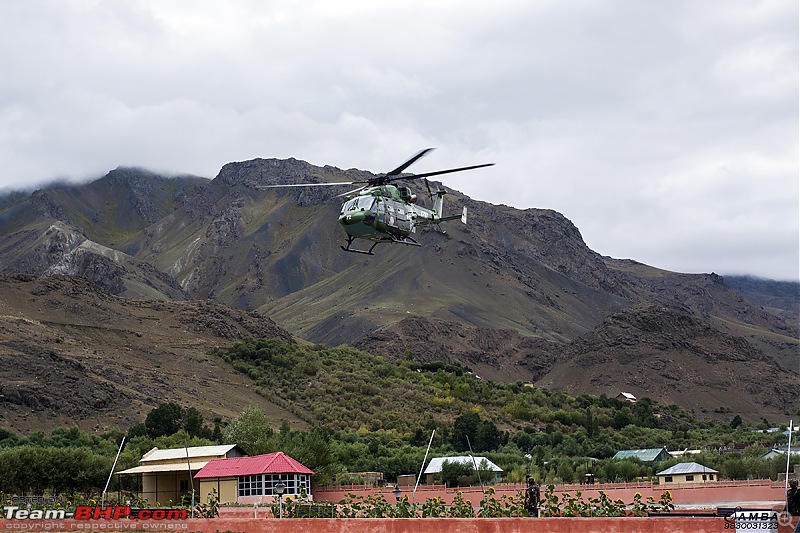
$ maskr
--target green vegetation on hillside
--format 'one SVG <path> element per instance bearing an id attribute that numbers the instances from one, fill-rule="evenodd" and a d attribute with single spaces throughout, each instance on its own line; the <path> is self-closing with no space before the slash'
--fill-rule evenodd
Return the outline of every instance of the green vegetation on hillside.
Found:
<path id="1" fill-rule="evenodd" d="M 520 382 L 508 384 L 485 381 L 459 366 L 440 363 L 420 363 L 408 357 L 404 361 L 395 362 L 345 346 L 330 348 L 295 344 L 276 339 L 240 340 L 228 349 L 216 349 L 214 353 L 254 380 L 261 393 L 311 423 L 337 430 L 364 428 L 371 431 L 390 430 L 404 434 L 427 428 L 451 424 L 456 417 L 472 412 L 508 429 L 522 429 L 533 424 L 584 427 L 589 437 L 605 428 L 621 429 L 630 424 L 647 428 L 658 426 L 650 401 L 646 399 L 634 405 L 614 399 L 584 395 L 573 398 L 564 393 L 532 388 Z M 672 406 L 669 415 L 676 424 L 693 424 L 693 420 L 680 407 Z"/>
<path id="2" fill-rule="evenodd" d="M 598 397 L 582 394 L 574 398 L 565 393 L 536 388 L 520 382 L 505 384 L 482 380 L 461 366 L 418 362 L 409 356 L 401 361 L 392 361 L 345 346 L 333 348 L 296 344 L 276 339 L 241 340 L 228 349 L 215 349 L 213 353 L 253 380 L 259 393 L 278 403 L 312 425 L 325 427 L 335 431 L 387 431 L 418 442 L 435 427 L 443 442 L 448 440 L 457 417 L 473 414 L 503 430 L 521 450 L 537 449 L 542 456 L 562 455 L 607 458 L 620 449 L 669 446 L 674 448 L 724 446 L 745 442 L 772 443 L 773 435 L 759 434 L 742 440 L 730 425 L 699 421 L 677 405 L 662 406 L 647 398 L 632 403 L 602 395 Z M 480 441 L 477 423 L 473 420 L 473 451 L 485 451 L 495 447 L 475 446 Z M 465 451 L 467 446 L 455 445 L 456 451 Z"/>
<path id="3" fill-rule="evenodd" d="M 688 458 L 720 471 L 722 478 L 775 478 L 785 467 L 785 458 L 760 459 L 767 447 L 785 440 L 784 434 L 763 432 L 770 424 L 765 420 L 756 428 L 735 416 L 726 424 L 698 421 L 676 405 L 662 406 L 644 397 L 635 404 L 603 396 L 569 395 L 530 387 L 522 383 L 500 384 L 481 380 L 460 365 L 423 364 L 408 357 L 397 363 L 344 346 L 333 348 L 295 344 L 274 339 L 237 341 L 230 349 L 217 349 L 213 353 L 252 379 L 260 393 L 281 404 L 312 426 L 309 430 L 294 430 L 286 420 L 271 419 L 259 408 L 249 407 L 223 429 L 221 420 L 215 418 L 212 430 L 195 407 L 166 402 L 149 412 L 144 423 L 130 428 L 117 470 L 135 466 L 143 454 L 153 447 L 168 448 L 235 442 L 250 455 L 283 451 L 316 471 L 315 483 L 360 482 L 358 472 L 382 472 L 390 483 L 400 475 L 418 473 L 433 432 L 431 457 L 474 453 L 483 455 L 503 469 L 505 482 L 523 482 L 529 474 L 544 482 L 578 482 L 589 472 L 600 482 L 627 481 L 650 476 L 680 461 L 675 459 L 655 465 L 611 458 L 617 450 L 641 448 L 702 449 L 702 454 Z M 77 428 L 57 428 L 48 436 L 39 432 L 24 437 L 0 428 L 0 492 L 28 494 L 99 493 L 123 435 L 120 430 L 89 436 Z M 464 473 L 445 472 L 444 477 L 452 483 L 471 482 Z M 718 448 L 749 444 L 743 453 L 719 453 Z"/>
<path id="4" fill-rule="evenodd" d="M 260 392 L 315 426 L 314 431 L 329 443 L 334 465 L 326 467 L 325 482 L 331 472 L 383 471 L 388 478 L 418 472 L 430 434 L 435 428 L 432 455 L 450 455 L 471 451 L 465 437 L 469 436 L 472 452 L 485 454 L 504 469 L 508 481 L 521 481 L 531 472 L 546 480 L 577 481 L 591 470 L 599 480 L 622 481 L 655 474 L 655 466 L 631 461 L 611 461 L 611 457 L 620 449 L 667 447 L 671 449 L 697 448 L 711 450 L 736 444 L 753 444 L 749 454 L 721 455 L 714 450 L 700 458 L 729 477 L 776 477 L 780 465 L 761 461 L 758 455 L 775 442 L 776 435 L 760 432 L 734 416 L 731 425 L 697 421 L 677 405 L 661 406 L 647 398 L 632 403 L 603 396 L 570 395 L 531 387 L 521 383 L 506 384 L 483 381 L 459 365 L 421 363 L 409 357 L 397 363 L 344 346 L 333 348 L 295 344 L 274 340 L 245 340 L 214 353 L 254 380 Z M 761 429 L 770 425 L 764 420 Z"/>

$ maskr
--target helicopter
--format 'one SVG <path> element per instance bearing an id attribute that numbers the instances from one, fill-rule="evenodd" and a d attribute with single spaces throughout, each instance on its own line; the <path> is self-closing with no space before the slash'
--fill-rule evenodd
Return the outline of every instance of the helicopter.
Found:
<path id="1" fill-rule="evenodd" d="M 419 242 L 413 237 L 417 227 L 427 225 L 437 225 L 442 222 L 459 219 L 466 225 L 468 208 L 464 207 L 461 214 L 443 216 L 443 201 L 446 191 L 440 187 L 433 193 L 427 178 L 429 177 L 491 166 L 495 163 L 475 165 L 419 174 L 401 175 L 405 169 L 429 153 L 434 148 L 427 148 L 419 152 L 399 166 L 386 174 L 381 174 L 364 181 L 325 183 L 309 183 L 278 185 L 266 185 L 258 188 L 337 186 L 363 184 L 358 188 L 336 196 L 346 198 L 341 207 L 338 219 L 346 233 L 346 246 L 341 246 L 343 251 L 370 255 L 374 255 L 373 250 L 379 243 L 389 243 L 420 246 Z M 417 205 L 418 196 L 412 193 L 408 186 L 393 184 L 398 181 L 410 181 L 424 178 L 429 197 L 433 200 L 433 209 Z M 367 251 L 352 247 L 356 239 L 363 239 L 373 242 Z"/>

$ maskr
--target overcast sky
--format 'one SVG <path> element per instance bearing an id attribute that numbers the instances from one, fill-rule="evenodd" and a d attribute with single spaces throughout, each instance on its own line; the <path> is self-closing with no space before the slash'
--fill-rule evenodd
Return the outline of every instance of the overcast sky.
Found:
<path id="1" fill-rule="evenodd" d="M 420 172 L 491 161 L 497 166 L 446 177 L 445 184 L 481 201 L 558 210 L 575 223 L 589 246 L 599 253 L 681 272 L 754 275 L 787 281 L 800 279 L 798 131 L 798 0 L 466 0 L 338 1 L 0 0 L 0 187 L 32 187 L 53 179 L 87 180 L 118 166 L 140 166 L 156 171 L 214 177 L 225 163 L 256 158 L 298 158 L 314 164 L 387 172 L 424 147 L 438 148 L 408 170 Z"/>

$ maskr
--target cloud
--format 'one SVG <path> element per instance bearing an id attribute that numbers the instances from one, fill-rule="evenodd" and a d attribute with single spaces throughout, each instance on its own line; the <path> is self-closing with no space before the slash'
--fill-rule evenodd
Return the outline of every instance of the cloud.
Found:
<path id="1" fill-rule="evenodd" d="M 800 276 L 798 241 L 798 4 L 784 0 L 704 2 L 558 1 L 322 2 L 74 0 L 56 3 L 34 0 L 0 4 L 0 164 L 0 187 L 29 185 L 57 177 L 85 179 L 120 165 L 135 165 L 172 173 L 192 173 L 212 178 L 226 162 L 261 157 L 295 157 L 317 164 L 384 172 L 425 146 L 440 148 L 414 166 L 417 172 L 492 161 L 496 167 L 449 177 L 446 183 L 478 199 L 517 206 L 551 208 L 566 214 L 580 229 L 590 247 L 603 254 L 637 259 L 660 267 L 690 271 L 745 272 L 788 280 Z"/>

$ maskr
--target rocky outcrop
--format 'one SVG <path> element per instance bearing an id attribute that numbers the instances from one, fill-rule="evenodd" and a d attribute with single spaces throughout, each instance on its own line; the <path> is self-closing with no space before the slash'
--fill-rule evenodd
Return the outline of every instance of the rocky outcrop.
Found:
<path id="1" fill-rule="evenodd" d="M 208 353 L 211 348 L 229 345 L 236 340 L 250 337 L 291 339 L 290 335 L 269 319 L 207 301 L 177 302 L 121 298 L 113 295 L 82 277 L 0 274 L 0 426 L 27 431 L 78 424 L 82 428 L 100 431 L 116 427 L 126 428 L 142 420 L 148 411 L 162 402 L 191 398 L 191 405 L 205 412 L 228 418 L 239 413 L 243 406 L 256 405 L 296 422 L 296 417 L 275 406 L 255 391 L 248 379 Z"/>
<path id="2" fill-rule="evenodd" d="M 582 392 L 613 395 L 621 391 L 631 392 L 638 397 L 649 396 L 663 404 L 674 403 L 694 410 L 696 415 L 736 412 L 751 419 L 759 419 L 765 412 L 787 414 L 794 408 L 794 392 L 800 384 L 800 375 L 782 369 L 774 359 L 743 338 L 721 332 L 696 316 L 654 304 L 646 304 L 633 307 L 610 316 L 591 332 L 581 336 L 561 349 L 564 360 L 556 364 L 537 384 L 575 394 Z"/>
<path id="3" fill-rule="evenodd" d="M 357 347 L 368 352 L 383 355 L 391 359 L 400 359 L 408 355 L 421 362 L 445 362 L 461 364 L 474 369 L 481 368 L 480 373 L 485 375 L 487 369 L 492 369 L 492 378 L 504 381 L 534 381 L 545 375 L 558 358 L 557 343 L 540 338 L 523 336 L 514 331 L 492 328 L 470 327 L 457 322 L 415 316 L 404 319 L 394 325 L 368 335 L 357 343 Z"/>

